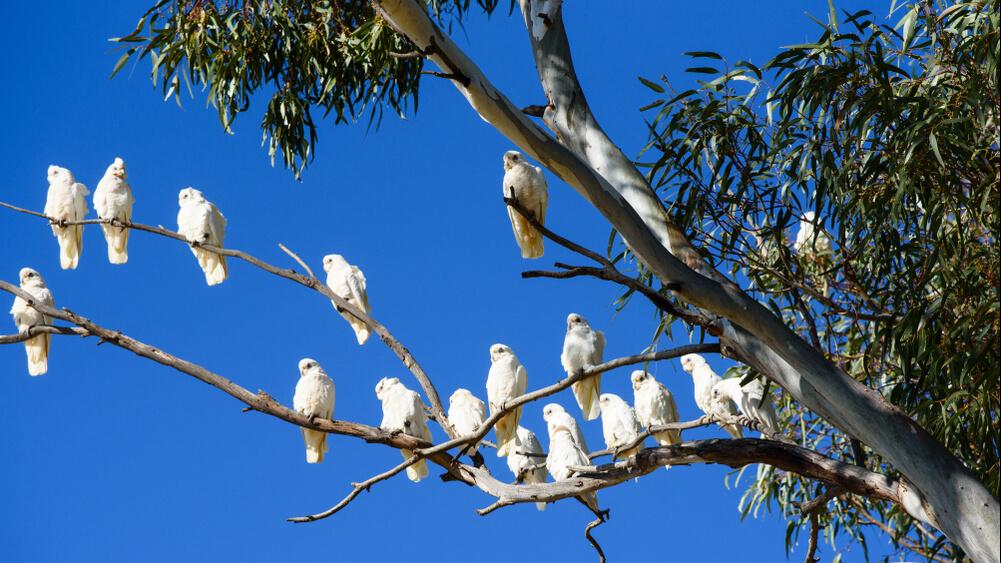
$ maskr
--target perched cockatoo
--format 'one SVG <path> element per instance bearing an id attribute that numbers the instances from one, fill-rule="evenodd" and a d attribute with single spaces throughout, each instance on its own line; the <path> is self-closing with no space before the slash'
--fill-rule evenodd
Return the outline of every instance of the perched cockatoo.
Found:
<path id="1" fill-rule="evenodd" d="M 553 23 L 563 0 L 535 0 L 528 3 L 531 10 L 530 16 L 532 19 L 532 34 L 536 41 L 541 41 Z"/>
<path id="2" fill-rule="evenodd" d="M 567 329 L 561 359 L 561 363 L 569 377 L 583 369 L 601 364 L 603 360 L 603 354 L 605 346 L 605 338 L 603 333 L 592 329 L 586 320 L 580 314 L 572 313 L 567 317 Z M 597 374 L 572 384 L 572 391 L 582 411 L 585 420 L 595 420 L 600 414 L 599 400 L 601 375 Z"/>
<path id="3" fill-rule="evenodd" d="M 712 391 L 714 387 L 721 379 L 701 356 L 697 354 L 686 354 L 680 359 L 684 370 L 692 375 L 694 384 L 694 398 L 699 409 L 706 414 L 733 418 L 738 414 L 732 402 L 729 398 L 722 400 L 714 400 Z M 740 426 L 733 424 L 724 424 L 720 426 L 734 438 L 742 438 L 742 430 Z"/>
<path id="4" fill-rule="evenodd" d="M 132 211 L 135 200 L 127 180 L 126 168 L 123 159 L 116 157 L 99 182 L 94 193 L 94 207 L 99 217 L 106 220 L 115 219 L 126 222 L 130 222 L 132 217 Z M 105 224 L 101 225 L 107 243 L 108 253 L 108 259 L 111 264 L 123 264 L 128 261 L 127 246 L 130 229 Z"/>
<path id="5" fill-rule="evenodd" d="M 459 388 L 450 396 L 447 416 L 449 421 L 460 436 L 472 434 L 481 428 L 486 419 L 487 411 L 485 403 L 474 395 L 468 389 Z M 469 456 L 477 453 L 479 446 L 479 440 L 468 447 Z"/>
<path id="6" fill-rule="evenodd" d="M 50 346 L 50 334 L 44 333 L 32 337 L 24 341 L 27 358 L 29 375 L 34 376 L 41 375 L 47 373 L 47 362 Z M 10 312 L 19 331 L 23 333 L 34 326 L 50 324 L 51 320 L 48 316 L 36 310 L 20 297 L 15 297 Z M 19 280 L 20 288 L 29 294 L 39 303 L 50 306 L 54 306 L 53 296 L 38 272 L 30 268 L 22 268 L 19 273 Z"/>
<path id="7" fill-rule="evenodd" d="M 494 344 L 490 349 L 491 364 L 486 383 L 488 402 L 491 415 L 503 409 L 507 403 L 524 394 L 527 389 L 527 371 L 509 347 L 503 344 Z M 497 438 L 497 457 L 506 457 L 517 445 L 517 430 L 522 414 L 522 407 L 519 406 L 501 418 L 494 427 Z"/>
<path id="8" fill-rule="evenodd" d="M 549 450 L 546 460 L 546 467 L 550 475 L 557 481 L 568 479 L 574 476 L 570 466 L 587 466 L 591 464 L 587 454 L 576 441 L 570 428 L 566 425 L 564 417 L 552 417 L 547 422 L 550 443 Z M 595 512 L 600 512 L 596 493 L 592 491 L 579 497 Z"/>
<path id="9" fill-rule="evenodd" d="M 573 436 L 575 442 L 587 455 L 591 452 L 575 418 L 566 411 L 562 405 L 555 403 L 549 403 L 543 407 L 543 418 L 547 425 L 554 424 L 566 426 L 570 431 Z"/>
<path id="10" fill-rule="evenodd" d="M 715 384 L 712 393 L 713 399 L 719 401 L 733 401 L 744 415 L 760 424 L 763 430 L 762 435 L 775 434 L 779 432 L 777 416 L 773 405 L 769 397 L 765 395 L 765 386 L 760 380 L 756 379 L 741 386 L 741 377 L 730 377 Z"/>
<path id="11" fill-rule="evenodd" d="M 828 255 L 831 251 L 831 241 L 829 237 L 823 230 L 820 225 L 816 220 L 814 211 L 805 211 L 802 216 L 799 229 L 793 245 L 794 252 L 809 257 L 818 257 Z"/>
<path id="12" fill-rule="evenodd" d="M 388 431 L 396 431 L 431 442 L 432 437 L 423 408 L 423 404 L 418 393 L 407 388 L 396 377 L 380 379 L 375 389 L 376 395 L 382 402 L 383 418 L 379 428 Z M 422 459 L 406 468 L 407 477 L 414 482 L 418 482 L 429 475 L 426 460 Z M 404 461 L 409 459 L 415 454 L 410 450 L 400 450 Z"/>
<path id="13" fill-rule="evenodd" d="M 601 395 L 599 402 L 601 410 L 602 429 L 606 447 L 614 451 L 633 443 L 642 434 L 643 430 L 633 408 L 620 397 L 611 393 L 606 393 Z M 619 456 L 625 457 L 633 456 L 643 449 L 642 442 L 627 450 L 617 452 Z"/>
<path id="14" fill-rule="evenodd" d="M 191 248 L 205 274 L 206 283 L 211 286 L 224 282 L 228 276 L 225 256 L 220 255 L 198 247 L 197 244 L 206 244 L 223 248 L 227 223 L 224 216 L 213 203 L 209 202 L 199 190 L 189 187 L 179 191 L 179 212 L 177 217 L 179 233 L 193 244 Z"/>
<path id="15" fill-rule="evenodd" d="M 536 435 L 529 429 L 519 426 L 517 430 L 518 445 L 507 457 L 507 464 L 510 470 L 515 476 L 517 483 L 536 484 L 545 483 L 547 471 L 546 466 L 546 455 Z M 546 503 L 540 502 L 535 505 L 539 511 L 545 510 Z"/>
<path id="16" fill-rule="evenodd" d="M 329 254 L 323 258 L 323 267 L 327 275 L 326 284 L 334 293 L 352 305 L 360 309 L 366 314 L 370 314 L 371 310 L 366 291 L 366 278 L 358 267 L 350 264 L 339 254 Z M 354 331 L 359 345 L 365 344 L 370 334 L 368 325 L 340 308 L 334 303 L 335 308 L 350 325 Z"/>
<path id="17" fill-rule="evenodd" d="M 310 358 L 303 358 L 298 365 L 300 377 L 296 385 L 293 401 L 294 410 L 311 418 L 331 419 L 333 415 L 335 402 L 335 387 L 334 383 L 317 361 Z M 305 428 L 300 429 L 306 445 L 306 463 L 321 463 L 328 449 L 326 432 Z"/>
<path id="18" fill-rule="evenodd" d="M 677 406 L 673 396 L 668 389 L 645 370 L 636 370 L 631 373 L 631 378 L 634 394 L 634 402 L 636 414 L 639 421 L 645 427 L 649 427 L 675 423 L 679 421 Z M 681 442 L 681 432 L 677 430 L 665 430 L 653 433 L 654 439 L 662 446 L 677 444 Z"/>
<path id="19" fill-rule="evenodd" d="M 77 182 L 74 176 L 68 169 L 53 165 L 48 168 L 48 180 L 49 184 L 44 212 L 53 222 L 51 227 L 60 247 L 60 264 L 62 269 L 73 269 L 77 267 L 82 248 L 83 225 L 73 225 L 61 226 L 56 223 L 60 221 L 80 221 L 84 220 L 88 210 L 86 199 L 89 192 L 85 185 Z"/>
<path id="20" fill-rule="evenodd" d="M 505 172 L 503 183 L 504 197 L 516 199 L 522 208 L 533 214 L 536 220 L 544 226 L 548 200 L 547 182 L 541 168 L 533 166 L 526 161 L 523 155 L 516 151 L 509 151 L 504 154 L 503 161 Z M 544 254 L 543 238 L 540 232 L 534 227 L 517 211 L 508 206 L 508 212 L 515 238 L 523 258 L 539 258 Z"/>

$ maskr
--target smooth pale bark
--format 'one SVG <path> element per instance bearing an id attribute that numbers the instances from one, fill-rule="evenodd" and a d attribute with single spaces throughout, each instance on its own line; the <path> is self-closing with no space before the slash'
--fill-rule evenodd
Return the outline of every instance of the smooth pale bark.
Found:
<path id="1" fill-rule="evenodd" d="M 767 310 L 731 283 L 706 268 L 667 217 L 656 195 L 624 154 L 606 136 L 592 116 L 574 74 L 561 12 L 557 12 L 541 42 L 532 41 L 541 80 L 552 105 L 544 116 L 559 137 L 559 143 L 538 127 L 488 81 L 474 63 L 433 23 L 421 5 L 413 0 L 373 0 L 373 5 L 394 28 L 423 50 L 444 72 L 456 75 L 452 82 L 484 120 L 584 196 L 605 216 L 636 254 L 664 284 L 677 284 L 679 297 L 696 307 L 713 312 L 728 320 L 720 337 L 724 347 L 786 389 L 795 399 L 849 435 L 862 440 L 902 472 L 925 498 L 923 506 L 911 508 L 930 515 L 930 520 L 977 561 L 999 561 L 999 503 L 961 462 L 911 419 L 883 399 L 881 395 L 850 378 Z M 532 10 L 526 1 L 523 9 Z"/>

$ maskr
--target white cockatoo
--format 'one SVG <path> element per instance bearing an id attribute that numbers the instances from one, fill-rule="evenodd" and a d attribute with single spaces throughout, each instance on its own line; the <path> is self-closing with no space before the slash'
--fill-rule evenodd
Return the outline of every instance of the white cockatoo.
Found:
<path id="1" fill-rule="evenodd" d="M 518 446 L 507 457 L 507 464 L 509 469 L 515 476 L 517 483 L 536 484 L 545 483 L 547 474 L 545 453 L 536 435 L 530 429 L 520 426 L 517 429 Z M 540 502 L 535 504 L 538 510 L 545 510 L 546 503 Z"/>
<path id="2" fill-rule="evenodd" d="M 179 212 L 177 217 L 179 233 L 194 245 L 190 247 L 205 275 L 206 283 L 210 286 L 221 284 L 228 276 L 225 256 L 220 255 L 198 247 L 197 244 L 207 244 L 218 247 L 223 247 L 227 222 L 224 216 L 213 203 L 209 202 L 199 190 L 189 187 L 179 191 Z"/>
<path id="3" fill-rule="evenodd" d="M 724 400 L 714 400 L 712 391 L 714 387 L 721 379 L 711 368 L 702 356 L 695 354 L 686 354 L 680 359 L 684 370 L 692 375 L 694 384 L 694 398 L 697 405 L 702 412 L 708 415 L 720 416 L 732 419 L 737 415 L 737 411 L 732 401 L 728 397 Z M 721 427 L 734 438 L 742 438 L 742 428 L 734 424 L 722 424 Z"/>
<path id="4" fill-rule="evenodd" d="M 56 237 L 60 248 L 60 264 L 62 269 L 76 269 L 82 250 L 83 225 L 73 225 L 59 226 L 58 221 L 80 221 L 84 220 L 88 210 L 86 199 L 89 192 L 85 185 L 77 182 L 73 174 L 67 169 L 54 165 L 50 165 L 47 173 L 49 185 L 44 210 L 44 214 L 54 221 L 51 226 L 53 233 Z"/>
<path id="5" fill-rule="evenodd" d="M 447 415 L 449 421 L 460 436 L 469 435 L 480 429 L 486 419 L 487 411 L 485 403 L 474 395 L 468 389 L 460 388 L 454 391 L 449 400 L 449 409 Z M 479 440 L 468 447 L 469 456 L 477 453 L 479 446 Z"/>
<path id="6" fill-rule="evenodd" d="M 575 440 L 573 431 L 565 423 L 565 418 L 557 416 L 547 420 L 549 439 L 549 450 L 546 460 L 546 467 L 550 475 L 557 481 L 568 479 L 574 476 L 570 466 L 587 466 L 591 464 L 587 454 Z M 579 497 L 595 512 L 600 512 L 596 493 L 592 491 Z"/>
<path id="7" fill-rule="evenodd" d="M 47 373 L 47 362 L 50 346 L 50 334 L 44 333 L 32 337 L 24 341 L 27 358 L 29 375 L 34 376 L 41 375 Z M 34 326 L 50 324 L 51 318 L 32 307 L 20 297 L 15 297 L 10 311 L 19 332 L 24 332 Z M 29 294 L 39 303 L 50 306 L 54 306 L 53 296 L 38 272 L 30 268 L 22 268 L 19 273 L 19 284 L 21 289 Z"/>
<path id="8" fill-rule="evenodd" d="M 533 166 L 526 161 L 523 155 L 516 151 L 509 151 L 504 154 L 503 161 L 505 172 L 503 184 L 504 197 L 516 199 L 522 208 L 533 214 L 538 222 L 544 225 L 548 201 L 547 183 L 541 168 Z M 515 238 L 523 257 L 528 259 L 541 257 L 544 251 L 542 234 L 534 227 L 517 211 L 509 206 L 508 212 Z"/>
<path id="9" fill-rule="evenodd" d="M 744 415 L 760 424 L 763 430 L 762 435 L 779 433 L 777 416 L 773 405 L 769 397 L 765 395 L 765 385 L 758 379 L 754 379 L 741 387 L 741 377 L 732 377 L 716 383 L 712 391 L 713 399 L 719 401 L 726 400 L 734 402 Z"/>
<path id="10" fill-rule="evenodd" d="M 398 378 L 393 377 L 380 379 L 375 389 L 376 395 L 382 402 L 383 417 L 380 428 L 391 432 L 396 431 L 431 442 L 432 437 L 423 408 L 423 404 L 418 393 L 409 389 L 400 382 Z M 422 459 L 406 468 L 407 477 L 414 482 L 418 482 L 429 475 L 426 460 Z M 415 454 L 410 450 L 400 450 L 404 461 L 409 459 Z"/>
<path id="11" fill-rule="evenodd" d="M 491 415 L 503 409 L 507 403 L 524 394 L 527 389 L 527 371 L 509 347 L 503 344 L 493 344 L 490 349 L 491 365 L 489 369 L 486 385 L 489 409 Z M 522 407 L 520 406 L 507 413 L 493 426 L 497 437 L 497 457 L 506 457 L 517 445 L 517 430 L 522 414 Z"/>
<path id="12" fill-rule="evenodd" d="M 570 431 L 573 436 L 575 443 L 587 454 L 591 453 L 586 440 L 575 418 L 567 412 L 563 406 L 557 403 L 548 403 L 543 408 L 543 418 L 547 425 L 554 424 L 566 426 Z"/>
<path id="13" fill-rule="evenodd" d="M 643 449 L 642 442 L 626 450 L 617 451 L 637 440 L 643 431 L 635 412 L 626 401 L 617 395 L 610 393 L 601 394 L 599 402 L 601 410 L 602 429 L 606 447 L 616 452 L 619 456 L 626 457 L 633 456 Z"/>
<path id="14" fill-rule="evenodd" d="M 583 369 L 602 364 L 605 345 L 605 338 L 603 333 L 592 329 L 586 320 L 580 314 L 572 313 L 567 317 L 567 327 L 561 359 L 561 363 L 569 377 Z M 599 400 L 601 375 L 597 374 L 572 384 L 572 391 L 582 411 L 585 420 L 595 420 L 600 414 Z"/>
<path id="15" fill-rule="evenodd" d="M 798 231 L 793 246 L 794 251 L 799 254 L 809 257 L 820 257 L 830 254 L 831 250 L 831 241 L 829 237 L 823 230 L 817 221 L 814 211 L 807 211 L 803 213 Z"/>
<path id="16" fill-rule="evenodd" d="M 93 203 L 99 218 L 108 220 L 114 219 L 125 222 L 131 222 L 133 205 L 135 200 L 128 181 L 124 160 L 117 157 L 108 168 L 95 189 Z M 128 261 L 127 246 L 130 232 L 128 228 L 118 227 L 106 224 L 101 225 L 107 243 L 108 259 L 111 264 L 123 264 Z"/>
<path id="17" fill-rule="evenodd" d="M 329 254 L 323 258 L 323 267 L 327 275 L 326 284 L 334 293 L 352 305 L 360 309 L 366 314 L 370 314 L 371 308 L 368 300 L 366 286 L 366 278 L 358 267 L 350 264 L 339 254 Z M 365 344 L 370 334 L 368 325 L 340 308 L 334 303 L 335 308 L 350 325 L 354 331 L 359 345 Z"/>
<path id="18" fill-rule="evenodd" d="M 674 423 L 680 421 L 675 400 L 670 391 L 651 374 L 644 370 L 634 370 L 631 375 L 631 379 L 634 395 L 634 402 L 636 414 L 639 421 L 645 428 Z M 677 430 L 665 430 L 653 433 L 654 439 L 662 446 L 677 444 L 681 442 L 681 432 Z"/>
<path id="19" fill-rule="evenodd" d="M 562 0 L 535 0 L 528 3 L 532 12 L 530 16 L 532 20 L 532 34 L 536 41 L 541 41 L 553 23 L 556 15 L 562 3 Z"/>
<path id="20" fill-rule="evenodd" d="M 294 410 L 311 418 L 331 419 L 334 413 L 335 399 L 335 387 L 334 383 L 317 361 L 310 358 L 303 358 L 298 365 L 300 377 L 296 385 L 293 400 L 293 406 Z M 300 428 L 306 447 L 306 463 L 321 463 L 328 449 L 326 432 L 305 428 Z"/>

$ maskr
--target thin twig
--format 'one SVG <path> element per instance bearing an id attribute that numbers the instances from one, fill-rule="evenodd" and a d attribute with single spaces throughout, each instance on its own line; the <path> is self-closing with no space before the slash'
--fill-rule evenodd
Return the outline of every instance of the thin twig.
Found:
<path id="1" fill-rule="evenodd" d="M 278 243 L 279 248 L 287 254 L 297 262 L 301 266 L 302 266 L 309 276 L 310 278 L 317 279 L 315 275 L 309 266 L 294 252 L 289 249 L 281 243 Z"/>
<path id="2" fill-rule="evenodd" d="M 90 333 L 84 329 L 79 327 L 66 327 L 46 325 L 36 325 L 16 334 L 6 335 L 0 335 L 0 344 L 10 344 L 22 342 L 40 334 L 65 335 L 74 335 L 84 337 L 90 336 Z"/>
<path id="3" fill-rule="evenodd" d="M 600 517 L 588 524 L 585 528 L 584 534 L 586 538 L 596 551 L 599 557 L 599 563 L 605 563 L 606 561 L 605 555 L 600 545 L 595 538 L 591 535 L 591 531 L 598 526 L 604 523 L 604 519 Z"/>
<path id="4" fill-rule="evenodd" d="M 353 489 L 347 496 L 334 506 L 320 513 L 298 517 L 291 517 L 286 520 L 290 522 L 297 523 L 311 522 L 329 517 L 338 512 L 345 507 L 364 490 L 369 490 L 371 486 L 381 481 L 389 479 L 425 457 L 418 454 L 416 454 L 389 470 L 374 476 L 360 483 L 352 483 Z"/>

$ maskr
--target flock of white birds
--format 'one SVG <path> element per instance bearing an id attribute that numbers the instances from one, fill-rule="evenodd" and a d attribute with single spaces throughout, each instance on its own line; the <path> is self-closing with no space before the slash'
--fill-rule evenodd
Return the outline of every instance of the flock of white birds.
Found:
<path id="1" fill-rule="evenodd" d="M 646 370 L 632 371 L 633 406 L 617 394 L 601 393 L 601 373 L 574 382 L 571 389 L 585 421 L 601 418 L 605 445 L 622 456 L 633 456 L 645 447 L 639 438 L 645 429 L 679 422 L 678 409 L 671 391 Z M 572 477 L 571 466 L 589 465 L 589 449 L 576 419 L 557 403 L 542 407 L 549 438 L 548 455 L 533 432 L 521 425 L 523 406 L 511 409 L 494 425 L 498 457 L 507 457 L 507 465 L 519 483 L 544 483 L 547 471 L 556 481 Z M 778 433 L 776 413 L 763 384 L 757 380 L 742 384 L 740 378 L 721 379 L 700 355 L 690 354 L 681 357 L 682 368 L 692 376 L 697 408 L 718 420 L 733 420 L 738 412 L 757 423 L 765 434 Z M 458 388 L 449 399 L 448 419 L 460 436 L 474 433 L 494 414 L 528 391 L 528 372 L 508 345 L 494 344 L 489 351 L 491 364 L 486 378 L 486 404 L 468 389 Z M 201 246 L 223 247 L 227 219 L 199 190 L 189 187 L 179 191 L 178 232 L 188 240 L 208 285 L 221 284 L 228 276 L 225 257 Z M 86 218 L 88 189 L 67 169 L 53 165 L 48 168 L 49 186 L 44 210 L 59 245 L 61 268 L 76 269 L 82 250 L 82 223 Z M 100 219 L 121 222 L 102 225 L 110 264 L 126 264 L 129 229 L 121 225 L 131 222 L 134 199 L 122 158 L 116 158 L 99 182 L 92 201 Z M 421 396 L 395 378 L 382 378 L 374 389 L 383 411 L 381 429 L 401 432 L 430 442 L 432 437 Z M 528 163 L 518 151 L 509 151 L 503 156 L 505 197 L 514 198 L 543 225 L 548 203 L 547 184 L 542 170 Z M 568 315 L 561 362 L 568 377 L 602 364 L 606 337 L 578 313 Z M 331 419 L 334 413 L 335 384 L 316 360 L 305 358 L 299 362 L 300 377 L 295 389 L 293 408 L 310 418 Z M 363 272 L 336 253 L 323 257 L 327 286 L 338 296 L 367 314 L 371 312 Z M 520 212 L 507 208 L 516 241 L 524 258 L 537 258 L 543 255 L 543 236 Z M 798 253 L 830 252 L 830 239 L 817 225 L 812 211 L 804 214 L 793 248 Z M 45 332 L 24 340 L 30 376 L 46 374 L 51 335 Z M 24 267 L 19 274 L 20 287 L 39 303 L 53 306 L 54 300 L 40 273 Z M 34 326 L 50 324 L 51 319 L 16 296 L 11 311 L 19 331 L 24 332 Z M 328 449 L 326 432 L 302 428 L 307 463 L 321 463 Z M 370 336 L 369 325 L 333 304 L 353 329 L 360 345 Z M 680 430 L 659 430 L 651 436 L 661 446 L 681 443 Z M 416 483 L 429 474 L 422 459 L 406 469 L 408 477 Z M 743 436 L 741 426 L 723 421 L 722 428 L 735 439 Z M 595 492 L 582 497 L 595 511 L 598 507 Z M 478 451 L 479 442 L 467 448 L 470 456 Z M 413 453 L 400 451 L 406 461 Z"/>

